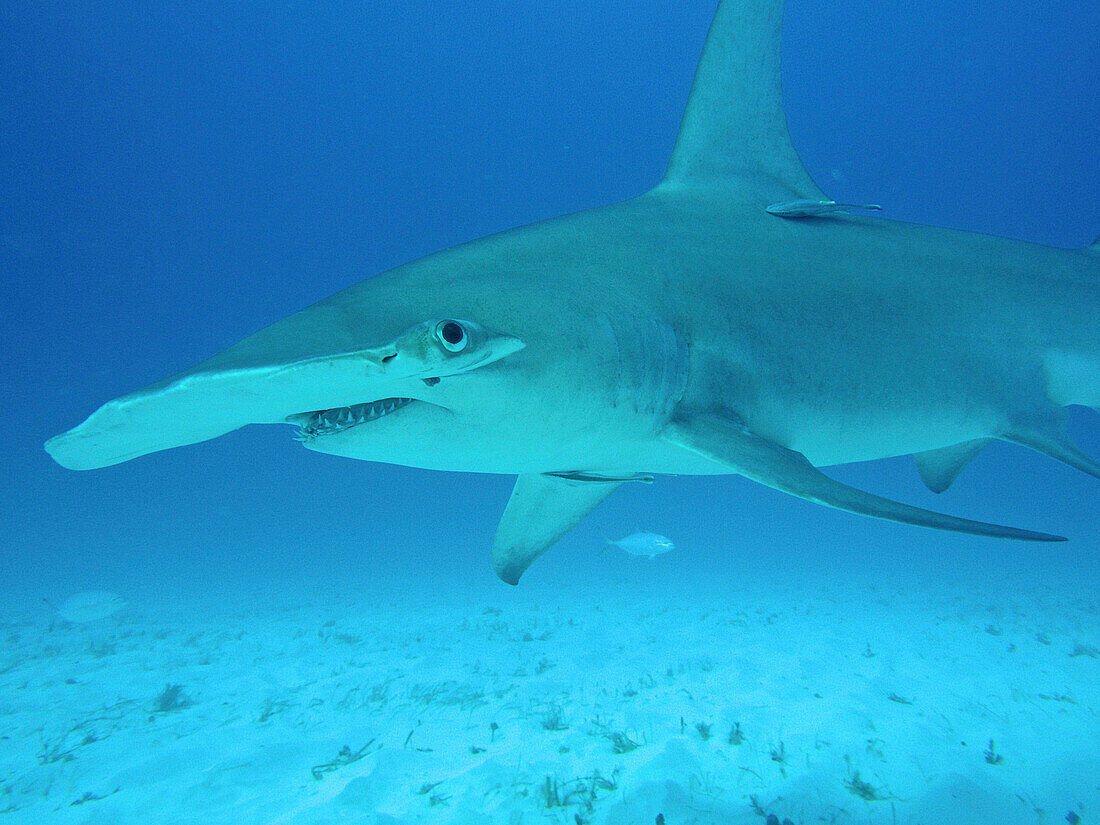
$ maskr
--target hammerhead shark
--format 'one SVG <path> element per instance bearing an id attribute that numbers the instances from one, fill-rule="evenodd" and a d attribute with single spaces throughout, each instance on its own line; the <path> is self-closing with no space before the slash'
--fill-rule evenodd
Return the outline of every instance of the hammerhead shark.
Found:
<path id="1" fill-rule="evenodd" d="M 515 585 L 529 565 L 620 485 L 664 474 L 737 474 L 797 496 L 855 513 L 944 530 L 1031 541 L 1064 540 L 1058 536 L 940 514 L 863 492 L 828 477 L 818 467 L 913 453 L 926 486 L 941 493 L 984 446 L 996 438 L 1028 446 L 1100 479 L 1100 465 L 1069 441 L 1066 405 L 1100 406 L 1100 245 L 1068 251 L 996 237 L 881 219 L 864 207 L 831 202 L 805 171 L 789 139 L 779 80 L 783 0 L 722 0 L 711 25 L 667 172 L 654 188 L 632 199 L 503 232 L 439 252 L 367 279 L 262 330 L 176 376 L 108 402 L 77 426 L 44 445 L 57 463 L 72 469 L 100 468 L 164 449 L 207 440 L 252 423 L 289 423 L 304 447 L 329 454 L 440 470 L 519 474 L 493 546 L 492 566 L 502 580 Z"/>

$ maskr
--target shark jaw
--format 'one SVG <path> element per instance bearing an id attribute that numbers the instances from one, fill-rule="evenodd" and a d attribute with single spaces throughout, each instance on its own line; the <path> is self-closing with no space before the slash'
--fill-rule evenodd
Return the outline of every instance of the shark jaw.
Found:
<path id="1" fill-rule="evenodd" d="M 396 397 L 377 400 L 348 406 L 305 413 L 289 416 L 287 422 L 300 427 L 294 435 L 297 441 L 307 442 L 317 438 L 342 432 L 393 413 L 415 402 L 416 398 Z"/>

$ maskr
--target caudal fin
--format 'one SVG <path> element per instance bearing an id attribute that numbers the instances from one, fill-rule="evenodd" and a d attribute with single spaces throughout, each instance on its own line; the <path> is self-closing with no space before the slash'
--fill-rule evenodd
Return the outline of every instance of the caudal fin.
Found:
<path id="1" fill-rule="evenodd" d="M 1004 439 L 1030 448 L 1047 455 L 1093 477 L 1100 479 L 1100 463 L 1085 453 L 1071 441 L 1066 431 L 1064 418 L 1060 415 L 1050 420 L 1028 422 L 1028 426 L 1021 426 L 1004 435 Z"/>
<path id="2" fill-rule="evenodd" d="M 1046 355 L 1045 366 L 1048 382 L 1048 394 L 1051 400 L 1061 406 L 1076 404 L 1089 407 L 1100 412 L 1100 352 L 1090 353 L 1053 350 Z"/>

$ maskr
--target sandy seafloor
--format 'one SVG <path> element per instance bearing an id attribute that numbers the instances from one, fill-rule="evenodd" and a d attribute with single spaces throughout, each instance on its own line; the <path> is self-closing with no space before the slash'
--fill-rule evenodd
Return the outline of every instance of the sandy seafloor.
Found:
<path id="1" fill-rule="evenodd" d="M 43 609 L 4 619 L 0 678 L 0 823 L 26 823 L 386 823 L 632 823 L 764 825 L 769 814 L 782 823 L 1062 824 L 1072 811 L 1086 825 L 1100 819 L 1100 595 L 1008 576 L 983 582 L 897 581 L 886 572 L 866 583 L 809 576 L 777 583 L 735 582 L 690 589 L 671 576 L 668 592 L 639 595 L 629 581 L 633 565 L 675 565 L 675 553 L 651 561 L 626 557 L 616 581 L 558 586 L 399 580 L 362 583 L 355 590 L 329 583 L 191 598 L 133 594 L 126 610 L 100 621 L 71 625 Z M 171 684 L 176 706 L 157 710 Z"/>

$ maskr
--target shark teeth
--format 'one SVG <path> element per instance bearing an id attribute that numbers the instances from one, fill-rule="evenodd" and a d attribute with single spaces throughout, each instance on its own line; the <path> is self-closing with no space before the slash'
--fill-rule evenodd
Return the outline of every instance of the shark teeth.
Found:
<path id="1" fill-rule="evenodd" d="M 300 441 L 307 441 L 320 436 L 334 434 L 369 421 L 377 419 L 411 403 L 415 399 L 407 398 L 388 398 L 352 406 L 318 411 L 312 413 L 305 424 L 300 426 L 294 437 Z"/>

